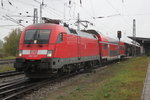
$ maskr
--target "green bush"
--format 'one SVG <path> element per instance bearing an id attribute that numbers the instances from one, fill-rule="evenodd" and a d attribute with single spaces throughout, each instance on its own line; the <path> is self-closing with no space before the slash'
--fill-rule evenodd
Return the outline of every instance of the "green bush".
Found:
<path id="1" fill-rule="evenodd" d="M 13 29 L 10 33 L 9 35 L 4 38 L 5 41 L 3 45 L 3 52 L 2 57 L 3 55 L 16 56 L 17 55 L 19 46 L 19 41 L 21 33 L 21 29 L 17 28 L 19 29 Z"/>

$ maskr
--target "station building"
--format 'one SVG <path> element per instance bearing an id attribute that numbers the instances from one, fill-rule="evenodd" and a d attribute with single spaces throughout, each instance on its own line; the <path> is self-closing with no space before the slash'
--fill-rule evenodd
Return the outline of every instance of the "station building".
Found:
<path id="1" fill-rule="evenodd" d="M 141 48 L 141 53 L 146 55 L 150 56 L 150 38 L 136 37 L 130 37 L 130 36 L 128 37 L 134 41 L 138 42 L 140 44 Z"/>

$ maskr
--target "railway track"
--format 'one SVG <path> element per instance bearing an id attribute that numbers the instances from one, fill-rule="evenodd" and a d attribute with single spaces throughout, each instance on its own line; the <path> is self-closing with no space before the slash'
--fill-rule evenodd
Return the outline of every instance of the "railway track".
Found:
<path id="1" fill-rule="evenodd" d="M 67 79 L 78 74 L 89 73 L 88 70 L 86 73 L 83 69 L 83 71 L 73 73 L 65 75 L 59 75 L 59 77 L 55 77 L 43 80 L 30 80 L 26 78 L 27 79 L 22 79 L 11 82 L 0 84 L 0 100 L 14 100 L 21 99 L 24 94 L 28 93 L 28 94 L 34 91 L 34 90 L 38 90 L 38 89 L 47 85 L 51 85 L 52 86 L 57 83 L 59 82 L 61 83 L 62 81 Z M 104 70 L 104 69 L 108 67 L 106 66 L 105 66 L 97 68 L 97 66 L 93 69 L 96 70 Z"/>
<path id="2" fill-rule="evenodd" d="M 42 80 L 33 80 L 35 81 L 28 79 L 18 80 L 14 82 L 11 82 L 0 84 L 0 100 L 16 100 L 21 98 L 19 97 L 22 97 L 25 93 L 29 93 L 40 88 L 45 86 L 49 84 L 53 86 L 56 83 L 61 82 L 66 79 L 68 79 L 68 78 L 76 75 L 80 73 L 84 73 L 82 72 L 75 72 L 77 73 L 73 73 L 57 77 L 53 77 L 48 79 Z"/>
<path id="3" fill-rule="evenodd" d="M 23 72 L 9 71 L 5 72 L 0 72 L 0 78 L 2 78 L 12 76 L 23 74 Z M 0 60 L 0 65 L 13 64 L 15 61 L 15 59 L 9 59 L 5 60 Z"/>
<path id="4" fill-rule="evenodd" d="M 60 78 L 56 78 L 43 80 L 33 81 L 28 79 L 22 80 L 12 83 L 10 82 L 11 83 L 1 84 L 0 87 L 0 100 L 15 100 L 19 98 L 23 95 L 25 94 L 23 93 L 29 93 L 36 89 L 40 89 L 39 88 L 48 84 L 54 84 L 55 82 L 59 82 L 63 79 L 69 77 L 71 76 L 66 75 L 68 76 L 63 76 L 63 78 L 62 77 Z"/>
<path id="5" fill-rule="evenodd" d="M 61 82 L 66 79 L 67 79 L 72 76 L 74 76 L 78 74 L 84 73 L 86 72 L 82 71 L 80 72 L 72 73 L 68 75 L 66 75 L 60 76 L 56 78 L 56 77 L 48 79 L 42 80 L 38 80 L 34 81 L 36 80 L 33 81 L 28 79 L 29 78 L 19 79 L 14 81 L 10 81 L 5 83 L 0 83 L 0 100 L 16 100 L 21 98 L 24 94 L 29 93 L 30 93 L 36 89 L 36 90 L 47 85 L 48 85 L 48 84 L 53 86 L 53 84 L 60 82 Z M 0 78 L 16 75 L 22 74 L 22 73 L 14 71 L 10 71 L 8 72 L 0 73 Z M 102 70 L 103 70 L 108 67 L 101 67 L 97 69 Z M 94 70 L 96 70 L 98 66 L 97 67 L 96 65 Z"/>
<path id="6" fill-rule="evenodd" d="M 21 80 L 17 80 L 19 81 L 5 83 L 0 85 L 0 100 L 11 100 L 13 99 L 9 99 L 12 95 L 16 94 L 18 90 L 19 91 L 20 89 L 20 92 L 22 88 L 23 89 L 26 87 L 27 88 L 26 84 L 29 82 L 28 79 L 25 79 Z"/>
<path id="7" fill-rule="evenodd" d="M 0 78 L 2 78 L 12 76 L 23 74 L 23 72 L 11 71 L 7 71 L 9 72 L 1 72 L 0 74 Z"/>
<path id="8" fill-rule="evenodd" d="M 15 59 L 8 59 L 6 60 L 0 60 L 0 65 L 11 64 L 13 64 L 15 61 Z"/>

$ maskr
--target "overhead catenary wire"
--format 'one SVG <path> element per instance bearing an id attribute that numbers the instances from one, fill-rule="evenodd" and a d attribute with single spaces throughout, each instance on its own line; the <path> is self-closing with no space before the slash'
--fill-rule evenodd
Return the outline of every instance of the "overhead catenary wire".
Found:
<path id="1" fill-rule="evenodd" d="M 129 13 L 126 8 L 126 6 L 124 0 L 122 0 L 122 4 L 124 9 L 127 14 L 129 14 Z M 131 20 L 132 19 L 129 15 L 128 19 Z M 123 13 L 122 16 L 124 16 Z M 130 17 L 130 18 L 129 19 L 129 17 Z"/>
<path id="2" fill-rule="evenodd" d="M 3 12 L 3 13 L 0 13 L 2 15 L 4 15 L 4 13 L 10 13 L 14 13 L 12 10 L 0 7 L 0 11 Z"/>
<path id="3" fill-rule="evenodd" d="M 54 11 L 47 8 L 42 8 L 47 11 L 43 13 L 45 13 L 48 12 L 46 13 L 54 16 L 55 17 L 59 17 L 57 16 L 61 17 L 64 16 L 60 14 L 55 12 Z"/>
<path id="4" fill-rule="evenodd" d="M 17 0 L 17 3 L 23 4 L 22 3 L 29 6 L 36 7 L 40 7 L 34 3 L 28 2 L 27 2 L 23 0 L 19 1 L 21 0 Z"/>
<path id="5" fill-rule="evenodd" d="M 52 7 L 48 5 L 45 6 L 53 10 L 62 14 L 63 14 L 63 12 Z"/>
<path id="6" fill-rule="evenodd" d="M 140 16 L 150 16 L 150 14 L 146 13 L 148 14 L 144 14 L 140 13 L 142 14 L 125 14 L 121 16 L 135 16 L 133 17 Z"/>
<path id="7" fill-rule="evenodd" d="M 58 12 L 61 12 L 55 9 L 50 6 L 45 6 L 52 9 L 51 11 L 51 13 L 53 9 L 54 11 L 53 12 L 54 14 L 59 13 L 56 15 L 60 14 L 60 16 L 62 15 Z M 35 6 L 32 4 L 31 2 L 31 6 Z M 88 13 L 87 13 L 85 14 L 90 14 Z M 28 5 L 30 4 L 29 2 Z M 90 16 L 92 17 L 91 14 Z M 19 1 L 21 0 L 17 0 Z M 75 5 L 77 5 L 76 3 Z M 24 3 L 25 3 L 25 2 L 24 1 Z M 81 5 L 81 2 L 80 3 Z M 79 4 L 79 6 L 80 6 L 80 5 Z M 83 7 L 82 6 L 82 8 L 83 8 Z M 49 12 L 50 12 L 50 11 L 49 10 Z"/>
<path id="8" fill-rule="evenodd" d="M 8 35 L 9 34 L 4 33 L 6 32 L 1 32 L 0 35 L 2 39 Z M 8 30 L 11 30 L 13 28 L 5 27 L 0 27 L 0 28 Z"/>
<path id="9" fill-rule="evenodd" d="M 19 14 L 20 11 L 19 12 L 18 7 L 14 6 L 16 3 L 15 3 L 11 0 L 12 1 L 6 0 L 9 2 L 9 6 L 10 4 L 13 8 L 13 11 L 12 9 L 8 9 L 8 7 L 4 7 L 0 9 L 2 11 L 0 12 L 4 12 L 1 14 L 2 16 L 6 14 L 10 16 L 12 15 L 10 14 L 18 13 Z M 19 15 L 18 14 L 18 16 L 19 18 Z M 15 15 L 17 16 L 17 14 Z M 12 17 L 14 17 L 13 15 Z M 17 3 L 18 3 L 18 2 L 17 1 Z M 8 5 L 8 4 L 7 3 L 7 5 Z M 20 16 L 20 17 L 21 17 L 22 16 Z"/>
<path id="10" fill-rule="evenodd" d="M 90 2 L 92 14 L 95 16 L 95 13 L 92 0 L 89 0 Z"/>
<path id="11" fill-rule="evenodd" d="M 63 16 L 63 14 L 56 11 L 52 9 L 50 9 L 47 7 L 44 8 L 49 11 L 58 16 L 64 17 Z"/>
<path id="12" fill-rule="evenodd" d="M 51 7 L 49 7 L 51 11 L 48 12 L 53 12 L 55 16 L 56 13 L 56 16 L 61 16 L 61 14 L 57 11 Z M 33 3 L 29 3 L 18 0 L 21 4 L 22 2 L 26 4 L 27 5 L 31 5 L 29 6 L 36 7 L 34 6 L 38 7 L 37 6 L 32 4 Z M 6 11 L 2 11 L 5 12 L 5 14 L 7 14 L 7 10 L 8 9 L 3 8 L 2 10 L 6 10 Z M 19 17 L 19 15 L 17 16 L 18 15 L 14 16 L 12 17 Z M 22 16 L 25 17 L 27 16 Z M 18 7 L 17 6 L 17 8 L 18 8 Z M 18 12 L 19 14 L 19 11 Z M 3 14 L 2 15 L 3 17 Z M 7 20 L 8 20 L 8 19 L 7 18 Z M 11 19 L 11 21 L 12 21 L 12 20 Z"/>
<path id="13" fill-rule="evenodd" d="M 53 6 L 47 5 L 44 9 L 46 9 L 46 11 L 45 11 L 46 13 L 48 12 L 49 14 L 53 14 L 54 16 L 60 16 L 60 17 L 63 16 L 63 12 L 61 10 L 59 10 L 53 7 Z M 25 2 L 26 1 L 16 0 L 20 2 L 22 2 L 25 3 L 26 5 L 29 5 L 34 7 L 37 7 L 37 5 L 33 4 L 32 2 Z M 84 13 L 90 17 L 92 18 L 93 16 L 91 13 L 90 14 L 88 10 Z M 130 15 L 121 14 L 120 16 L 130 16 Z M 113 6 L 113 9 L 115 9 L 115 11 L 117 11 L 120 12 L 111 4 Z M 85 9 L 84 5 L 82 5 L 82 8 L 84 11 L 86 10 L 84 10 Z M 90 3 L 91 8 L 94 8 L 94 7 L 92 7 L 91 3 Z M 78 4 L 76 4 L 76 7 L 77 5 L 80 6 L 79 3 Z M 82 4 L 84 4 L 83 0 L 82 0 Z M 15 3 L 10 0 L 12 3 Z M 63 1 L 61 1 L 61 4 Z M 91 11 L 92 9 L 90 9 Z M 127 23 L 128 21 L 126 21 Z M 80 1 L 80 0 L 77 0 Z M 49 13 L 52 12 L 52 13 Z M 94 13 L 94 12 L 91 12 Z M 74 17 L 74 16 L 71 16 Z M 40 1 L 40 0 L 39 0 Z M 107 0 L 108 1 L 108 0 Z M 47 8 L 47 9 L 46 9 Z M 94 11 L 94 10 L 93 10 Z M 138 16 L 138 15 L 137 15 Z M 140 16 L 140 15 L 139 15 Z M 128 25 L 129 25 L 129 24 Z"/>
<path id="14" fill-rule="evenodd" d="M 108 1 L 110 0 L 106 0 L 106 1 L 116 12 L 120 14 L 121 18 L 122 18 L 126 25 L 126 27 L 130 27 L 128 28 L 132 27 L 130 25 L 132 24 L 128 21 L 127 20 L 125 17 L 126 16 L 123 16 L 112 4 Z"/>
<path id="15" fill-rule="evenodd" d="M 7 18 L 5 19 L 9 20 L 23 27 L 26 27 L 11 17 L 7 15 L 6 15 L 2 17 Z"/>
<path id="16" fill-rule="evenodd" d="M 108 1 L 110 0 L 106 0 L 106 1 L 116 12 L 120 14 L 120 12 Z"/>
<path id="17" fill-rule="evenodd" d="M 0 25 L 0 27 L 6 27 L 17 26 L 21 26 L 19 25 Z"/>

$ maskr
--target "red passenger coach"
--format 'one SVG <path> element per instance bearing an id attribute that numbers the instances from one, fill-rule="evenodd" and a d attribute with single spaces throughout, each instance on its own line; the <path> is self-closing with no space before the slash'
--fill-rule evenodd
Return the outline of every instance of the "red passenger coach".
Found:
<path id="1" fill-rule="evenodd" d="M 119 42 L 117 40 L 110 38 L 108 38 L 108 42 L 109 54 L 108 60 L 117 59 L 120 57 L 119 52 L 120 52 L 119 49 Z"/>
<path id="2" fill-rule="evenodd" d="M 98 38 L 99 48 L 100 52 L 101 62 L 105 62 L 107 61 L 119 59 L 125 56 L 125 50 L 124 43 L 118 40 L 113 39 L 105 36 L 99 32 L 98 32 L 94 30 L 87 30 L 85 31 L 91 34 L 95 34 Z"/>
<path id="3" fill-rule="evenodd" d="M 24 71 L 26 75 L 27 76 L 31 78 L 38 78 L 49 77 L 54 74 L 60 72 L 70 72 L 79 70 L 85 68 L 83 69 L 88 69 L 92 66 L 94 65 L 98 65 L 100 62 L 100 49 L 98 41 L 98 39 L 96 35 L 87 33 L 82 31 L 77 31 L 73 29 L 59 25 L 55 24 L 34 24 L 36 25 L 31 25 L 25 28 L 21 35 L 19 47 L 19 56 L 16 60 L 14 67 L 19 71 Z"/>
<path id="4" fill-rule="evenodd" d="M 109 55 L 108 45 L 108 41 L 107 37 L 106 37 L 100 33 L 99 35 L 98 33 L 99 37 L 99 42 L 100 54 L 102 59 L 107 59 Z"/>
<path id="5" fill-rule="evenodd" d="M 101 53 L 103 54 L 104 53 L 105 54 L 104 58 L 102 54 L 102 59 L 105 61 L 107 61 L 119 59 L 125 56 L 125 54 L 124 43 L 120 41 L 107 37 L 107 41 L 109 42 L 101 42 L 100 40 L 101 45 L 103 45 L 101 49 L 102 49 Z"/>
<path id="6" fill-rule="evenodd" d="M 119 51 L 120 55 L 121 58 L 126 56 L 125 53 L 125 43 L 121 41 L 120 40 L 120 46 L 119 50 L 120 52 Z"/>

